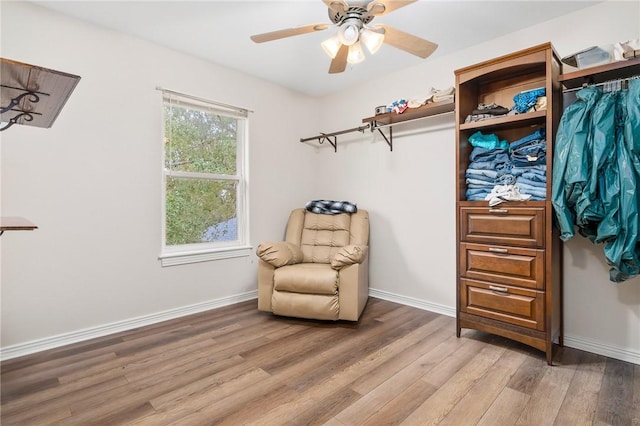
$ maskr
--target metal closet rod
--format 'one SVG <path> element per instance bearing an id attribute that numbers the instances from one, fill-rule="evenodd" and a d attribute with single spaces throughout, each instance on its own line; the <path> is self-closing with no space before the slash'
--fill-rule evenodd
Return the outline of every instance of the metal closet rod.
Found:
<path id="1" fill-rule="evenodd" d="M 308 141 L 325 139 L 325 138 L 353 132 L 357 131 L 362 132 L 365 130 L 370 128 L 370 124 L 365 125 L 349 129 L 330 133 L 323 133 L 317 136 L 306 138 L 301 138 L 299 142 L 308 142 Z"/>
<path id="2" fill-rule="evenodd" d="M 361 132 L 368 129 L 374 130 L 376 129 L 390 127 L 403 124 L 410 121 L 416 121 L 424 119 L 431 118 L 441 115 L 449 114 L 455 111 L 446 111 L 439 113 L 435 114 L 421 117 L 414 118 L 409 120 L 380 125 L 374 124 L 376 122 L 371 123 L 361 126 L 353 128 L 335 132 L 329 133 L 323 133 L 317 136 L 305 138 L 301 138 L 299 142 L 308 142 L 308 141 L 325 139 L 325 138 L 339 135 L 358 131 Z"/>
<path id="3" fill-rule="evenodd" d="M 591 83 L 585 82 L 582 86 L 563 90 L 563 93 L 569 93 L 573 92 L 578 91 L 586 87 L 592 86 L 599 87 L 605 86 L 605 85 L 617 82 L 624 82 L 628 83 L 632 80 L 640 78 L 640 75 L 635 75 L 629 77 L 613 79 L 605 81 L 598 83 Z"/>

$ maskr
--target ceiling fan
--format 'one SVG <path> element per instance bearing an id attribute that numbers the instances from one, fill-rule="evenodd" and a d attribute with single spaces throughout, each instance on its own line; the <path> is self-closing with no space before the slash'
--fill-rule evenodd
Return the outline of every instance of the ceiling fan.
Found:
<path id="1" fill-rule="evenodd" d="M 322 0 L 328 7 L 329 18 L 334 25 L 338 27 L 338 33 L 321 43 L 325 51 L 332 59 L 328 73 L 342 73 L 346 68 L 347 63 L 355 64 L 363 61 L 365 57 L 361 44 L 365 44 L 368 50 L 373 54 L 385 43 L 414 55 L 425 58 L 432 54 L 438 46 L 434 43 L 411 34 L 399 30 L 384 24 L 370 24 L 375 17 L 385 15 L 393 11 L 417 1 L 418 0 L 372 0 L 364 1 Z M 259 43 L 325 30 L 332 25 L 319 23 L 254 35 L 250 37 L 254 42 Z"/>

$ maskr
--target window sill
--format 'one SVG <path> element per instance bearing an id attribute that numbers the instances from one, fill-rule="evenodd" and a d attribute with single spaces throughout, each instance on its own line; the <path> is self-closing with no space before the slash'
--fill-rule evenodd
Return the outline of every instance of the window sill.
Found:
<path id="1" fill-rule="evenodd" d="M 253 250 L 252 246 L 242 246 L 238 247 L 222 248 L 204 250 L 161 253 L 159 257 L 162 267 L 173 266 L 194 263 L 233 258 L 250 256 Z"/>

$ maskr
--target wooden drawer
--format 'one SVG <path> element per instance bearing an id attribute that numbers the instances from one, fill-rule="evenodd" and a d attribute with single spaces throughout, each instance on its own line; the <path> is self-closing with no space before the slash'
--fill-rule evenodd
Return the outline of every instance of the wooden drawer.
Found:
<path id="1" fill-rule="evenodd" d="M 544 290 L 544 250 L 531 249 L 527 248 L 460 243 L 460 273 L 462 277 L 482 280 L 501 284 Z"/>
<path id="2" fill-rule="evenodd" d="M 491 207 L 460 207 L 461 240 L 469 242 L 508 245 L 544 248 L 545 213 L 544 207 L 534 207 L 530 208 L 518 207 Z"/>
<path id="3" fill-rule="evenodd" d="M 533 290 L 495 284 L 473 280 L 461 279 L 460 296 L 461 311 L 537 330 L 544 331 L 544 292 Z"/>

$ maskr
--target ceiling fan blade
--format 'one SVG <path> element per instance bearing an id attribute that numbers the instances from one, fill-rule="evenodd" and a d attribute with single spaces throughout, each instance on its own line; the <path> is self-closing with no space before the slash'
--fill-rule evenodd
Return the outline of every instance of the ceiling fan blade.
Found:
<path id="1" fill-rule="evenodd" d="M 417 1 L 418 0 L 373 0 L 367 4 L 367 10 L 370 15 L 377 16 L 381 16 L 389 13 L 400 8 L 408 5 Z"/>
<path id="2" fill-rule="evenodd" d="M 346 12 L 349 7 L 349 6 L 346 1 L 342 0 L 323 0 L 323 1 L 327 6 L 330 9 L 337 12 Z"/>
<path id="3" fill-rule="evenodd" d="M 332 61 L 329 70 L 330 74 L 343 72 L 346 69 L 348 52 L 349 51 L 349 47 L 345 45 L 342 45 L 339 50 L 335 57 Z"/>
<path id="4" fill-rule="evenodd" d="M 288 37 L 300 35 L 323 30 L 327 29 L 330 26 L 327 24 L 313 24 L 309 25 L 286 29 L 254 35 L 250 37 L 254 42 L 259 43 L 280 39 Z"/>
<path id="5" fill-rule="evenodd" d="M 422 58 L 426 58 L 432 54 L 437 49 L 438 45 L 434 43 L 411 34 L 396 29 L 387 25 L 382 24 L 376 26 L 381 26 L 385 31 L 384 43 L 388 44 L 392 46 Z"/>

